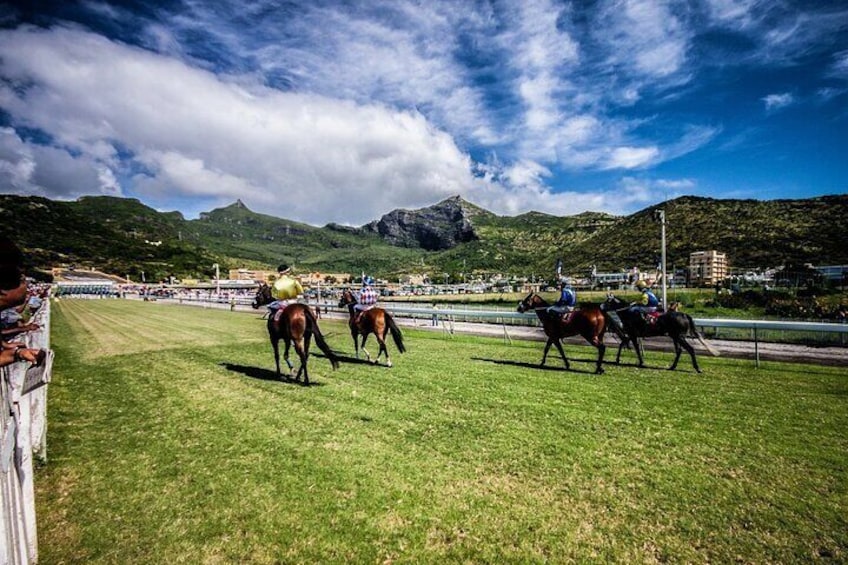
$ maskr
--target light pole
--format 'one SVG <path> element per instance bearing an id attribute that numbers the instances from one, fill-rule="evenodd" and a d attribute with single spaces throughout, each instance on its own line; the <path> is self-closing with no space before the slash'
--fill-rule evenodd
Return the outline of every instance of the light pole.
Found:
<path id="1" fill-rule="evenodd" d="M 664 311 L 667 310 L 667 292 L 666 269 L 666 222 L 665 211 L 662 209 L 656 209 L 654 212 L 654 219 L 661 224 L 661 266 L 662 288 L 662 306 Z"/>
<path id="2" fill-rule="evenodd" d="M 219 265 L 220 264 L 216 263 L 212 266 L 215 268 L 216 288 L 216 296 L 220 296 L 220 284 L 219 269 Z"/>

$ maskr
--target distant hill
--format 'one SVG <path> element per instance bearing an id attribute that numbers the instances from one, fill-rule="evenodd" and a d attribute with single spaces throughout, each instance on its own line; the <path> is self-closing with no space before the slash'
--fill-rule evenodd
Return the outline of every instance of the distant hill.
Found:
<path id="1" fill-rule="evenodd" d="M 419 210 L 395 210 L 360 228 L 333 224 L 317 227 L 250 211 L 241 201 L 202 214 L 198 220 L 186 220 L 179 212 L 159 212 L 134 199 L 99 196 L 65 202 L 36 197 L 0 195 L 0 225 L 25 249 L 32 268 L 47 268 L 59 264 L 93 268 L 138 280 L 143 270 L 148 280 L 165 280 L 168 276 L 202 278 L 212 277 L 215 262 L 224 270 L 231 267 L 270 268 L 286 261 L 301 271 L 366 272 L 389 278 L 405 272 L 448 273 L 455 281 L 459 274 L 484 271 L 550 276 L 556 258 L 562 258 L 567 272 L 588 271 L 593 264 L 601 270 L 654 266 L 660 254 L 660 228 L 652 218 L 655 208 L 666 210 L 669 265 L 687 265 L 689 252 L 713 248 L 726 252 L 733 267 L 777 266 L 788 263 L 848 264 L 848 194 L 800 200 L 723 200 L 685 196 L 622 217 L 590 212 L 563 217 L 534 212 L 512 217 L 498 216 L 456 196 Z"/>

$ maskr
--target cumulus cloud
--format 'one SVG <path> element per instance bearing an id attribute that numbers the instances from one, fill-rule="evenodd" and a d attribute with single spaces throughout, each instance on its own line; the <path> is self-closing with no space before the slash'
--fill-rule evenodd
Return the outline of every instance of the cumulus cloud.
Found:
<path id="1" fill-rule="evenodd" d="M 307 221 L 365 221 L 393 206 L 430 204 L 436 198 L 466 192 L 472 180 L 469 158 L 458 149 L 451 137 L 436 129 L 415 111 L 399 112 L 377 105 L 367 105 L 257 87 L 250 91 L 180 62 L 108 41 L 96 35 L 70 29 L 51 31 L 22 30 L 0 34 L 3 76 L 39 87 L 15 89 L 5 85 L 1 93 L 3 105 L 29 126 L 50 133 L 65 149 L 61 167 L 72 164 L 71 152 L 87 155 L 96 179 L 87 186 L 100 186 L 124 172 L 114 156 L 118 145 L 145 173 L 132 177 L 132 191 L 140 195 L 148 191 L 160 194 L 220 196 L 222 200 L 238 198 L 270 212 Z M 60 194 L 71 192 L 56 174 L 57 182 L 42 187 Z M 102 167 L 117 169 L 109 176 Z"/>
<path id="2" fill-rule="evenodd" d="M 63 149 L 30 143 L 23 140 L 10 128 L 0 128 L 0 184 L 9 194 L 36 195 L 59 199 L 73 199 L 86 194 L 98 194 L 121 195 L 121 189 L 114 176 L 109 169 L 87 155 L 75 155 Z"/>

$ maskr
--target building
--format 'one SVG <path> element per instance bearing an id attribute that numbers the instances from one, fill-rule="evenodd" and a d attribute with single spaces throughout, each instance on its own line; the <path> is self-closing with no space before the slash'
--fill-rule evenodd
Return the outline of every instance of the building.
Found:
<path id="1" fill-rule="evenodd" d="M 713 286 L 723 281 L 729 274 L 727 258 L 725 253 L 714 250 L 708 251 L 701 251 L 690 253 L 689 269 L 690 273 L 690 286 Z"/>
<path id="2" fill-rule="evenodd" d="M 276 271 L 268 271 L 252 270 L 243 268 L 241 269 L 229 269 L 229 280 L 245 280 L 269 282 L 273 279 L 275 279 L 277 275 Z"/>
<path id="3" fill-rule="evenodd" d="M 350 273 L 331 273 L 314 272 L 310 273 L 305 273 L 297 276 L 302 284 L 306 286 L 321 285 L 349 284 L 353 279 Z"/>

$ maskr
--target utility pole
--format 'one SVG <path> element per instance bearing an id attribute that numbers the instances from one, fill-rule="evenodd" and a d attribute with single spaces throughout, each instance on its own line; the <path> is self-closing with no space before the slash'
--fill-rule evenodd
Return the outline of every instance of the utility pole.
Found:
<path id="1" fill-rule="evenodd" d="M 220 264 L 216 263 L 212 266 L 215 268 L 216 277 L 215 275 L 216 281 L 216 296 L 220 296 L 220 282 L 219 269 L 219 265 Z"/>
<path id="2" fill-rule="evenodd" d="M 664 311 L 667 310 L 667 292 L 666 269 L 666 223 L 665 210 L 661 209 L 656 209 L 654 212 L 654 220 L 661 224 L 661 266 L 662 288 L 662 306 Z"/>

